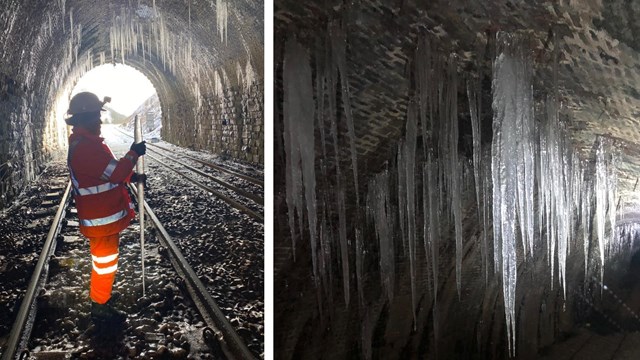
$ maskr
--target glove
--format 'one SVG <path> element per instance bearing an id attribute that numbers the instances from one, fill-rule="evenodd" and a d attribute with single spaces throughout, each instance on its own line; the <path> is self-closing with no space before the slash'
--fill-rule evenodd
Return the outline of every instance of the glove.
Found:
<path id="1" fill-rule="evenodd" d="M 135 144 L 137 143 L 133 143 L 129 149 L 137 153 L 139 157 L 140 156 L 145 155 L 146 151 L 146 146 L 145 141 L 142 141 L 142 142 Z"/>
<path id="2" fill-rule="evenodd" d="M 144 188 L 148 188 L 147 183 L 147 178 L 146 174 L 139 174 L 135 172 L 134 171 L 130 178 L 130 182 L 133 184 L 134 183 L 138 183 L 138 181 L 142 181 Z"/>

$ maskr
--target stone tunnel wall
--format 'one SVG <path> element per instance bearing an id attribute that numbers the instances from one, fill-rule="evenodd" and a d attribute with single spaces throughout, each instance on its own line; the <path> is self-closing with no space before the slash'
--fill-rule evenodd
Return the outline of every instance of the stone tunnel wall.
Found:
<path id="1" fill-rule="evenodd" d="M 43 20 L 51 10 L 51 6 L 46 6 L 36 12 L 35 4 L 27 4 L 9 0 L 3 7 L 0 17 L 0 25 L 4 30 L 0 38 L 0 42 L 3 46 L 0 66 L 0 208 L 8 206 L 26 183 L 34 179 L 44 168 L 49 160 L 58 156 L 64 145 L 64 131 L 56 122 L 51 94 L 55 93 L 50 87 L 53 80 L 52 73 L 46 71 L 51 54 L 56 52 L 37 39 L 49 29 Z M 24 21 L 29 18 L 32 22 Z"/>
<path id="2" fill-rule="evenodd" d="M 200 150 L 209 150 L 214 153 L 256 164 L 263 164 L 264 146 L 263 140 L 264 126 L 263 104 L 264 94 L 264 87 L 262 83 L 253 83 L 246 89 L 237 87 L 225 90 L 223 96 L 209 95 L 203 95 L 201 108 L 197 110 L 195 130 L 195 135 L 191 129 L 185 132 L 163 129 L 163 138 L 174 143 Z M 168 116 L 178 119 L 184 117 L 179 113 Z M 168 109 L 174 108 L 169 104 Z"/>
<path id="3" fill-rule="evenodd" d="M 53 142 L 50 137 L 45 137 L 43 120 L 37 120 L 44 118 L 44 112 L 34 110 L 28 96 L 18 82 L 6 76 L 0 85 L 3 91 L 0 101 L 0 115 L 5 119 L 0 124 L 0 195 L 0 208 L 8 205 L 26 181 L 33 180 L 38 173 L 43 170 L 46 163 L 51 157 L 51 151 L 55 151 L 60 145 Z"/>

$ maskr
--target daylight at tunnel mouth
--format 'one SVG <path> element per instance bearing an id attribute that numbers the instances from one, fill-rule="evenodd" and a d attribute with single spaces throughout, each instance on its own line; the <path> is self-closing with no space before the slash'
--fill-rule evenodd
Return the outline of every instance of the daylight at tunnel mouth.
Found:
<path id="1" fill-rule="evenodd" d="M 264 2 L 220 0 L 150 0 L 95 2 L 75 0 L 38 1 L 6 0 L 0 10 L 0 275 L 0 358 L 57 358 L 264 358 L 264 83 Z M 138 88 L 133 75 L 118 76 L 120 71 L 133 71 L 149 83 Z M 95 89 L 87 80 L 100 71 L 105 73 Z M 121 105 L 139 96 L 141 102 Z"/>
<path id="2" fill-rule="evenodd" d="M 633 22 L 640 10 L 630 2 L 515 1 L 373 2 L 274 1 L 274 175 L 274 294 L 274 348 L 281 359 L 359 358 L 368 359 L 503 359 L 638 358 L 640 299 L 638 212 L 639 157 L 638 28 Z"/>

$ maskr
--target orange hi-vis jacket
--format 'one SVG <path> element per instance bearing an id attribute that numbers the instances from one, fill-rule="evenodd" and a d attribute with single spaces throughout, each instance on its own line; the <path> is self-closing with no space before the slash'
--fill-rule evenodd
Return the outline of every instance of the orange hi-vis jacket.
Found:
<path id="1" fill-rule="evenodd" d="M 129 151 L 121 160 L 116 160 L 109 147 L 103 142 L 103 138 L 91 133 L 82 127 L 73 127 L 73 132 L 69 139 L 68 164 L 71 178 L 74 197 L 80 221 L 80 232 L 87 237 L 101 237 L 116 234 L 126 228 L 135 215 L 132 203 L 124 184 L 130 177 L 138 156 L 134 151 Z"/>

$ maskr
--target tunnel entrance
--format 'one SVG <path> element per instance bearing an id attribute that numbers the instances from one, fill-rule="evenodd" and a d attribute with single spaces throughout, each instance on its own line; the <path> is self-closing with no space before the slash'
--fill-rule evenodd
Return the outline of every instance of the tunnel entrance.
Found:
<path id="1" fill-rule="evenodd" d="M 264 99 L 263 52 L 263 2 L 198 1 L 178 2 L 140 1 L 86 2 L 72 0 L 49 2 L 34 0 L 24 1 L 10 0 L 0 12 L 0 96 L 0 209 L 8 207 L 28 182 L 34 180 L 52 158 L 64 153 L 67 145 L 67 130 L 62 122 L 74 87 L 80 78 L 95 68 L 117 64 L 126 64 L 140 71 L 153 84 L 163 111 L 156 116 L 162 119 L 161 138 L 174 144 L 253 164 L 263 164 Z M 116 102 L 120 91 L 131 90 L 129 85 L 120 87 L 110 95 Z"/>
<path id="2" fill-rule="evenodd" d="M 111 123 L 121 123 L 130 116 L 137 112 L 138 108 L 157 94 L 152 84 L 146 76 L 134 68 L 124 64 L 110 64 L 96 67 L 81 77 L 70 94 L 72 96 L 80 92 L 88 91 L 94 93 L 101 99 L 107 96 L 111 97 L 111 102 L 105 105 L 106 113 L 102 120 Z"/>
<path id="3" fill-rule="evenodd" d="M 86 91 L 96 94 L 99 98 L 110 97 L 111 101 L 104 106 L 105 110 L 102 116 L 103 123 L 117 125 L 132 130 L 136 115 L 140 118 L 145 138 L 161 139 L 162 119 L 162 113 L 157 92 L 149 79 L 142 73 L 136 69 L 125 64 L 106 64 L 95 67 L 80 78 L 71 92 L 71 96 Z"/>

